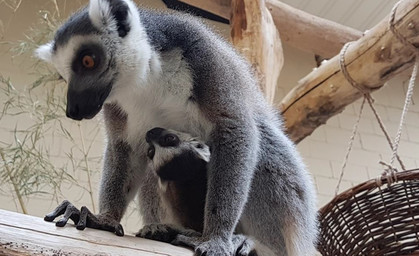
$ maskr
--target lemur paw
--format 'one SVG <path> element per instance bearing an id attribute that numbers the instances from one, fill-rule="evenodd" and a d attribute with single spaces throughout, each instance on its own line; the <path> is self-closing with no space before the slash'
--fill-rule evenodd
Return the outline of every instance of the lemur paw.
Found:
<path id="1" fill-rule="evenodd" d="M 218 238 L 214 238 L 204 242 L 202 237 L 189 237 L 182 235 L 178 235 L 172 244 L 181 245 L 185 245 L 194 248 L 196 256 L 233 256 L 235 251 L 232 242 L 227 239 Z"/>
<path id="2" fill-rule="evenodd" d="M 86 227 L 108 231 L 113 232 L 119 236 L 123 236 L 124 232 L 122 227 L 119 222 L 105 215 L 95 215 L 88 210 L 88 208 L 84 206 L 79 210 L 71 203 L 65 199 L 56 209 L 44 217 L 44 220 L 51 222 L 60 215 L 64 215 L 61 219 L 56 222 L 56 226 L 61 227 L 65 226 L 70 218 L 76 224 L 76 228 L 83 231 Z"/>
<path id="3" fill-rule="evenodd" d="M 168 224 L 150 224 L 145 226 L 135 235 L 138 237 L 155 240 L 163 242 L 171 243 L 180 234 L 193 237 L 200 236 L 201 234 L 193 230 L 183 228 Z"/>
<path id="4" fill-rule="evenodd" d="M 258 256 L 254 247 L 255 246 L 253 240 L 243 235 L 233 235 L 232 242 L 233 242 L 233 246 L 235 249 L 235 256 Z"/>
<path id="5" fill-rule="evenodd" d="M 183 245 L 194 248 L 196 256 L 219 256 L 217 255 L 225 256 L 258 256 L 254 248 L 254 242 L 246 236 L 242 235 L 233 235 L 231 242 L 225 240 L 220 238 L 211 239 L 207 241 L 203 241 L 203 237 L 190 237 L 182 235 L 178 235 L 175 240 L 172 241 L 172 244 L 177 245 Z"/>

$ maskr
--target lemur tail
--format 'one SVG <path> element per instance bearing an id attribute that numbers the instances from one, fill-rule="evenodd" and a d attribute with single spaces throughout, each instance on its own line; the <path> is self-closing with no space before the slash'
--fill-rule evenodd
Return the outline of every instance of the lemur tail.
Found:
<path id="1" fill-rule="evenodd" d="M 287 256 L 297 256 L 314 255 L 315 251 L 316 251 L 315 247 L 317 240 L 317 225 L 316 216 L 311 220 L 302 220 L 295 222 L 292 224 L 287 226 L 284 231 L 285 235 L 284 235 L 287 252 Z"/>

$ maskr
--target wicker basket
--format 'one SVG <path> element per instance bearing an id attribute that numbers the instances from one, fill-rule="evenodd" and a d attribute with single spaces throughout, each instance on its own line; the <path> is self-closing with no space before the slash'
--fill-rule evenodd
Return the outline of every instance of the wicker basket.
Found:
<path id="1" fill-rule="evenodd" d="M 397 181 L 389 186 L 385 177 L 381 179 L 382 185 L 378 185 L 376 180 L 367 181 L 340 194 L 320 210 L 320 233 L 318 250 L 324 255 L 419 255 L 419 169 L 396 173 Z"/>

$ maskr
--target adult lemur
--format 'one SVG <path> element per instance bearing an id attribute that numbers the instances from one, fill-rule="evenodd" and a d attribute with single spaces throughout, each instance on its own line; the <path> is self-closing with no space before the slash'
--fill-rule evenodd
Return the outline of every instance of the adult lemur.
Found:
<path id="1" fill-rule="evenodd" d="M 74 14 L 56 33 L 54 40 L 38 49 L 37 56 L 52 63 L 68 84 L 66 115 L 76 120 L 93 118 L 102 108 L 107 134 L 107 142 L 99 202 L 100 207 L 99 214 L 93 215 L 86 208 L 82 207 L 78 228 L 86 226 L 113 231 L 119 235 L 124 234 L 120 222 L 128 203 L 138 193 L 144 224 L 161 223 L 164 217 L 154 213 L 162 206 L 156 191 L 156 177 L 147 170 L 146 142 L 144 138 L 145 132 L 154 127 L 163 127 L 184 132 L 203 139 L 212 149 L 211 158 L 208 164 L 208 179 L 203 232 L 201 237 L 179 236 L 183 243 L 193 245 L 198 254 L 215 255 L 231 255 L 233 251 L 232 235 L 240 218 L 244 233 L 251 233 L 270 247 L 278 255 L 303 255 L 313 251 L 316 234 L 316 219 L 315 192 L 309 176 L 293 144 L 284 134 L 276 114 L 263 98 L 249 65 L 226 43 L 195 18 L 188 15 L 154 12 L 137 8 L 131 0 L 91 0 L 88 7 Z M 56 213 L 64 213 L 64 219 L 57 224 L 64 225 L 72 208 L 65 203 Z M 50 215 L 46 219 L 51 219 L 56 216 Z"/>

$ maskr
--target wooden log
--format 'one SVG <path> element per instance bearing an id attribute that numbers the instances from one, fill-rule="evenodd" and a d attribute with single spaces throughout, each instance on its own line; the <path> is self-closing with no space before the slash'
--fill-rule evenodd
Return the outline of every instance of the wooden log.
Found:
<path id="1" fill-rule="evenodd" d="M 201 9 L 210 12 L 226 19 L 230 19 L 231 7 L 231 0 L 180 0 L 180 2 L 183 2 L 190 5 Z"/>
<path id="2" fill-rule="evenodd" d="M 281 39 L 294 47 L 310 52 L 325 58 L 330 58 L 338 54 L 343 45 L 347 42 L 357 40 L 362 36 L 362 32 L 329 20 L 318 17 L 292 7 L 277 0 L 267 0 L 266 4 L 271 13 L 275 23 L 281 35 Z"/>
<path id="3" fill-rule="evenodd" d="M 347 82 L 340 69 L 339 56 L 336 56 L 303 78 L 295 88 L 281 101 L 280 108 L 284 116 L 289 134 L 294 141 L 298 142 L 310 134 L 319 126 L 323 124 L 331 117 L 339 113 L 349 104 L 362 97 L 362 93 Z M 407 47 L 398 40 L 389 29 L 389 15 L 363 37 L 350 45 L 345 55 L 347 69 L 351 77 L 367 91 L 372 91 L 380 89 L 386 81 L 412 66 L 415 56 L 410 47 Z M 399 6 L 397 10 L 394 23 L 397 30 L 410 42 L 417 46 L 419 45 L 419 0 L 404 0 Z"/>
<path id="4" fill-rule="evenodd" d="M 231 36 L 232 42 L 239 51 L 250 61 L 257 73 L 260 80 L 260 84 L 263 91 L 268 102 L 273 103 L 275 95 L 275 91 L 280 73 L 284 62 L 282 46 L 278 31 L 275 26 L 271 15 L 265 6 L 264 0 L 231 0 L 232 12 L 230 21 L 231 27 Z"/>
<path id="5" fill-rule="evenodd" d="M 266 5 L 271 13 L 275 24 L 280 34 L 283 41 L 297 48 L 326 58 L 330 58 L 336 55 L 344 44 L 349 41 L 353 41 L 358 39 L 362 36 L 362 32 L 329 20 L 318 17 L 292 7 L 283 3 L 278 0 L 266 0 Z M 230 20 L 230 5 L 231 0 L 180 0 L 180 1 L 191 5 L 215 14 Z"/>
<path id="6" fill-rule="evenodd" d="M 67 226 L 62 228 L 56 227 L 54 223 L 46 222 L 40 218 L 12 212 L 0 210 L 0 255 L 105 255 L 118 255 L 167 256 L 171 255 L 176 256 L 193 256 L 192 250 L 179 247 L 168 244 L 127 235 L 123 237 L 119 237 L 112 233 L 88 228 L 83 231 L 77 230 L 74 225 L 67 224 Z"/>

